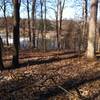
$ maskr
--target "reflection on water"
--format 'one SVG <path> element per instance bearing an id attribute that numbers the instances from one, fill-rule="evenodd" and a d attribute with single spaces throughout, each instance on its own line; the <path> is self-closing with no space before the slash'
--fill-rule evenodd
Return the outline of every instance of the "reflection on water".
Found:
<path id="1" fill-rule="evenodd" d="M 56 39 L 46 39 L 46 47 L 49 51 L 50 49 L 56 49 L 57 47 Z M 29 43 L 29 38 L 28 37 L 20 37 L 20 48 L 24 49 L 24 48 L 26 49 L 29 48 L 30 45 Z M 36 42 L 35 43 L 37 43 L 35 44 L 36 45 L 36 48 L 38 46 L 38 49 L 43 49 L 42 40 L 41 38 L 38 38 L 38 40 L 36 39 Z M 9 44 L 13 44 L 13 38 L 10 37 L 8 39 Z M 6 44 L 6 37 L 2 37 L 3 43 Z M 38 41 L 38 42 L 37 42 Z"/>

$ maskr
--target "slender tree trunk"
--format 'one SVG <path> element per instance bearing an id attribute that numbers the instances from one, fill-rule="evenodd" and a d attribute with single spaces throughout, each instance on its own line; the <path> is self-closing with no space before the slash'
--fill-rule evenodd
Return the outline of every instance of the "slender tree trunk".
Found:
<path id="1" fill-rule="evenodd" d="M 4 68 L 2 57 L 2 53 L 3 45 L 2 38 L 0 36 L 0 70 L 3 70 Z"/>
<path id="2" fill-rule="evenodd" d="M 9 45 L 8 38 L 8 26 L 6 14 L 6 1 L 4 0 L 4 16 L 5 22 L 6 34 L 6 44 Z"/>
<path id="3" fill-rule="evenodd" d="M 32 27 L 33 39 L 33 48 L 35 48 L 35 8 L 36 0 L 33 0 L 32 5 Z"/>
<path id="4" fill-rule="evenodd" d="M 46 27 L 47 29 L 46 24 L 46 11 L 47 13 L 46 9 L 47 11 L 46 6 L 46 0 L 44 2 L 45 9 L 45 13 L 44 24 L 44 53 L 46 50 L 46 31 L 47 33 Z"/>
<path id="5" fill-rule="evenodd" d="M 60 45 L 59 34 L 59 17 L 58 19 L 59 13 L 58 15 L 59 11 L 59 2 L 57 2 L 57 11 L 55 12 L 56 14 L 56 29 L 57 41 L 57 49 L 61 50 L 60 49 Z"/>
<path id="6" fill-rule="evenodd" d="M 61 43 L 61 39 L 62 27 L 62 4 L 61 0 L 59 2 L 59 32 L 60 38 L 59 36 L 60 46 L 60 50 L 62 46 Z"/>
<path id="7" fill-rule="evenodd" d="M 97 15 L 98 1 L 99 0 L 91 0 L 91 6 L 90 11 L 90 15 L 89 28 L 88 41 L 87 54 L 87 58 L 89 58 L 94 59 L 95 57 L 95 41 L 96 33 L 96 29 Z"/>
<path id="8" fill-rule="evenodd" d="M 9 45 L 8 36 L 8 27 L 7 18 L 5 16 L 6 28 L 6 41 L 7 45 Z"/>
<path id="9" fill-rule="evenodd" d="M 64 8 L 65 2 L 65 0 L 57 0 L 57 5 L 56 18 L 56 26 L 57 40 L 57 44 L 59 51 L 61 48 L 61 40 L 62 26 L 62 16 Z"/>
<path id="10" fill-rule="evenodd" d="M 59 39 L 58 26 L 58 16 L 56 12 L 56 29 L 57 41 L 57 47 L 59 50 Z"/>
<path id="11" fill-rule="evenodd" d="M 14 20 L 13 33 L 13 40 L 15 52 L 13 56 L 13 63 L 14 67 L 18 67 L 17 66 L 19 63 L 19 46 L 20 44 L 19 39 L 19 35 L 20 31 L 19 33 L 20 19 L 20 11 L 19 13 L 20 7 L 20 0 L 13 0 L 14 10 Z"/>
<path id="12" fill-rule="evenodd" d="M 83 6 L 82 5 L 83 10 L 83 14 L 82 12 L 83 20 L 83 28 L 82 41 L 82 46 L 83 44 L 82 48 L 83 46 L 83 51 L 85 51 L 87 46 L 87 0 L 83 0 L 83 4 L 82 2 Z"/>
<path id="13" fill-rule="evenodd" d="M 65 5 L 65 0 L 62 3 L 62 0 L 59 1 L 59 9 L 60 11 L 59 11 L 59 14 L 60 14 L 60 19 L 59 19 L 60 23 L 59 23 L 59 34 L 61 36 L 61 33 L 62 33 L 62 17 L 63 17 L 63 9 L 64 9 L 64 5 Z M 60 39 L 60 42 L 61 42 L 61 39 Z M 60 38 L 62 38 L 60 37 Z M 61 47 L 60 48 L 61 48 Z"/>
<path id="14" fill-rule="evenodd" d="M 27 0 L 27 9 L 28 21 L 28 29 L 29 39 L 30 45 L 31 43 L 31 39 L 32 41 L 31 36 L 31 32 L 30 21 L 29 8 L 29 0 Z"/>
<path id="15" fill-rule="evenodd" d="M 42 38 L 42 47 L 44 44 L 44 39 L 43 30 L 44 32 L 43 26 L 44 28 L 43 23 L 43 0 L 40 0 L 41 8 L 41 16 L 40 27 Z M 44 49 L 44 48 L 43 47 L 43 49 Z"/>

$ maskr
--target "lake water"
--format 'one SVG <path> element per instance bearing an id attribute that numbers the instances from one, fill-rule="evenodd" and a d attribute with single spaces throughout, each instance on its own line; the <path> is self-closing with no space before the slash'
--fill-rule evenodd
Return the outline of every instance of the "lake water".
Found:
<path id="1" fill-rule="evenodd" d="M 52 49 L 56 49 L 57 48 L 57 44 L 55 39 L 46 39 L 46 47 L 48 50 Z M 26 49 L 29 48 L 30 44 L 29 43 L 29 38 L 25 37 L 20 37 L 20 48 L 23 48 L 21 49 L 26 48 Z M 35 44 L 36 42 L 36 47 L 38 44 L 38 49 L 42 49 L 43 48 L 42 43 L 42 39 L 40 38 L 38 38 L 38 43 L 36 38 L 36 40 Z M 9 37 L 8 40 L 9 44 L 13 44 L 13 38 Z M 2 37 L 3 43 L 6 44 L 6 37 Z"/>

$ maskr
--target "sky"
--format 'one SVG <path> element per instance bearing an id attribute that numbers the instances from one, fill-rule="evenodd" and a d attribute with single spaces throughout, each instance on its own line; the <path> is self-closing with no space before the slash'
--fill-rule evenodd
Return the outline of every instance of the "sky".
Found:
<path id="1" fill-rule="evenodd" d="M 66 0 L 65 5 L 65 7 L 63 13 L 63 17 L 64 19 L 68 18 L 66 19 L 73 18 L 71 19 L 75 18 L 76 14 L 76 8 L 77 10 L 78 13 L 77 14 L 78 16 L 81 15 L 81 11 L 78 11 L 79 9 L 79 7 L 75 8 L 76 7 L 72 6 L 76 4 L 73 4 L 77 2 L 73 2 L 76 0 Z M 54 11 L 50 8 L 48 7 L 56 7 L 56 0 L 47 0 L 51 2 L 49 3 L 48 1 L 47 5 L 48 3 L 47 17 L 49 19 L 55 19 L 55 15 Z M 27 18 L 27 10 L 25 6 L 26 5 L 21 4 L 20 13 L 20 17 L 23 18 Z M 7 14 L 8 16 L 12 15 L 12 10 L 13 12 L 12 8 L 14 7 L 9 6 L 9 5 L 8 3 L 7 9 L 10 9 L 8 10 L 7 10 Z M 37 12 L 38 19 L 40 14 L 39 12 L 40 8 L 39 10 L 39 6 L 37 10 L 38 14 Z M 1 9 L 0 11 L 0 18 L 2 16 L 3 18 L 3 13 Z M 0 4 L 2 1 L 4 0 L 0 0 Z M 30 11 L 30 15 L 31 17 L 31 13 Z M 7 0 L 10 1 L 12 0 Z M 68 1 L 68 5 L 67 3 Z M 31 9 L 31 6 L 30 7 Z"/>
<path id="2" fill-rule="evenodd" d="M 82 17 L 82 0 L 66 0 L 64 9 L 63 14 L 63 19 L 77 19 Z M 53 19 L 54 21 L 55 17 L 55 13 L 54 10 L 53 10 L 50 8 L 56 9 L 56 1 L 58 0 L 48 0 L 52 2 L 48 3 L 50 2 L 46 3 L 48 4 L 47 10 L 48 8 L 47 13 L 47 18 L 49 19 Z M 21 18 L 26 18 L 27 16 L 26 9 L 23 10 L 23 7 L 21 7 L 21 11 L 24 13 L 21 13 Z M 40 15 L 39 10 L 40 10 L 38 6 L 37 13 L 38 11 L 37 16 L 41 16 Z M 40 17 L 36 17 L 38 18 Z M 31 13 L 30 14 L 31 16 Z"/>
<path id="3" fill-rule="evenodd" d="M 63 13 L 63 19 L 80 19 L 82 16 L 82 0 L 66 0 L 65 5 L 65 7 Z M 53 11 L 50 7 L 54 7 L 55 10 L 56 5 L 54 4 L 56 4 L 55 1 L 57 0 L 48 0 L 52 2 L 50 3 L 48 3 L 47 18 L 49 19 L 53 19 L 54 20 L 55 19 L 55 15 L 54 10 Z M 23 18 L 27 18 L 27 11 L 24 5 L 22 3 L 20 10 L 20 17 Z M 13 7 L 8 7 L 10 6 L 6 7 L 10 9 L 6 11 L 8 11 L 7 15 L 8 13 L 8 16 L 12 14 L 11 12 L 13 11 L 12 8 Z M 39 18 L 40 12 L 39 13 L 40 8 L 38 6 L 37 13 L 38 11 L 37 15 L 38 17 L 36 18 Z M 3 13 L 1 9 L 0 11 L 0 18 L 2 16 L 3 18 Z M 31 8 L 30 10 L 30 17 L 31 15 Z M 100 14 L 98 13 L 99 18 L 100 18 Z M 88 6 L 88 12 L 89 10 L 89 4 Z M 97 7 L 100 9 L 100 5 Z M 0 1 L 1 2 L 3 0 Z M 89 1 L 91 0 L 87 0 Z M 100 10 L 98 11 L 100 12 Z"/>
<path id="4" fill-rule="evenodd" d="M 73 6 L 76 6 L 76 2 L 73 1 L 75 0 L 67 0 L 67 2 L 65 2 L 65 7 L 63 13 L 63 19 L 74 19 L 76 17 L 81 17 L 82 13 L 80 9 L 81 9 L 81 3 L 80 6 L 75 7 Z M 53 10 L 50 8 L 48 7 L 54 7 L 52 6 L 56 7 L 55 3 L 56 5 L 55 1 L 57 0 L 52 0 L 52 1 L 51 5 L 50 3 L 48 3 L 47 16 L 48 19 L 53 19 L 54 20 L 55 19 L 55 15 L 54 10 Z M 21 9 L 22 12 L 24 12 L 20 14 L 21 18 L 26 18 L 27 16 L 26 10 L 23 6 Z M 41 13 L 38 14 L 37 12 L 37 16 Z M 37 11 L 38 13 L 39 8 Z M 63 1 L 64 0 L 62 0 L 62 1 Z M 77 1 L 77 3 L 78 3 L 78 2 Z M 24 10 L 23 11 L 23 9 L 24 9 Z M 31 16 L 31 13 L 30 14 Z"/>

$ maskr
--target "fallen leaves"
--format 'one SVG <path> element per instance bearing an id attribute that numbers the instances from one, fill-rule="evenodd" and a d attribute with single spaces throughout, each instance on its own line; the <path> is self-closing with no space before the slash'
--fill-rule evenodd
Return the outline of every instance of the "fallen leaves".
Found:
<path id="1" fill-rule="evenodd" d="M 80 98 L 79 94 L 80 93 L 80 95 L 85 98 L 94 98 L 93 96 L 100 93 L 100 63 L 97 61 L 88 62 L 84 57 L 80 58 L 64 59 L 54 62 L 56 61 L 54 61 L 50 63 L 37 64 L 19 68 L 20 69 L 17 69 L 6 71 L 1 72 L 0 81 L 0 98 L 4 98 L 0 100 L 5 100 L 9 98 L 14 98 L 14 100 L 31 100 L 36 99 L 36 98 L 41 100 L 40 98 L 44 97 L 48 94 L 48 90 L 49 92 L 49 96 L 45 97 L 48 98 L 47 97 L 52 99 L 53 98 L 56 100 L 68 100 L 66 99 L 72 100 L 77 99 L 75 100 L 80 100 L 81 97 Z M 74 95 L 67 94 L 62 91 L 61 89 L 58 94 L 54 94 L 54 96 L 50 95 L 51 92 L 50 92 L 52 89 L 52 93 L 58 89 L 57 85 L 58 86 L 61 86 L 65 89 L 72 93 Z M 47 57 L 41 59 L 49 59 L 51 58 L 47 56 Z M 78 88 L 79 91 L 78 94 L 75 88 Z M 64 55 L 64 58 L 68 57 L 68 55 Z M 62 85 L 64 84 L 65 82 L 67 86 L 64 85 L 64 88 Z M 63 58 L 63 54 L 61 57 Z M 60 93 L 61 91 L 63 92 L 61 93 Z M 38 56 L 37 57 L 38 59 Z M 71 88 L 73 89 L 70 89 Z"/>

